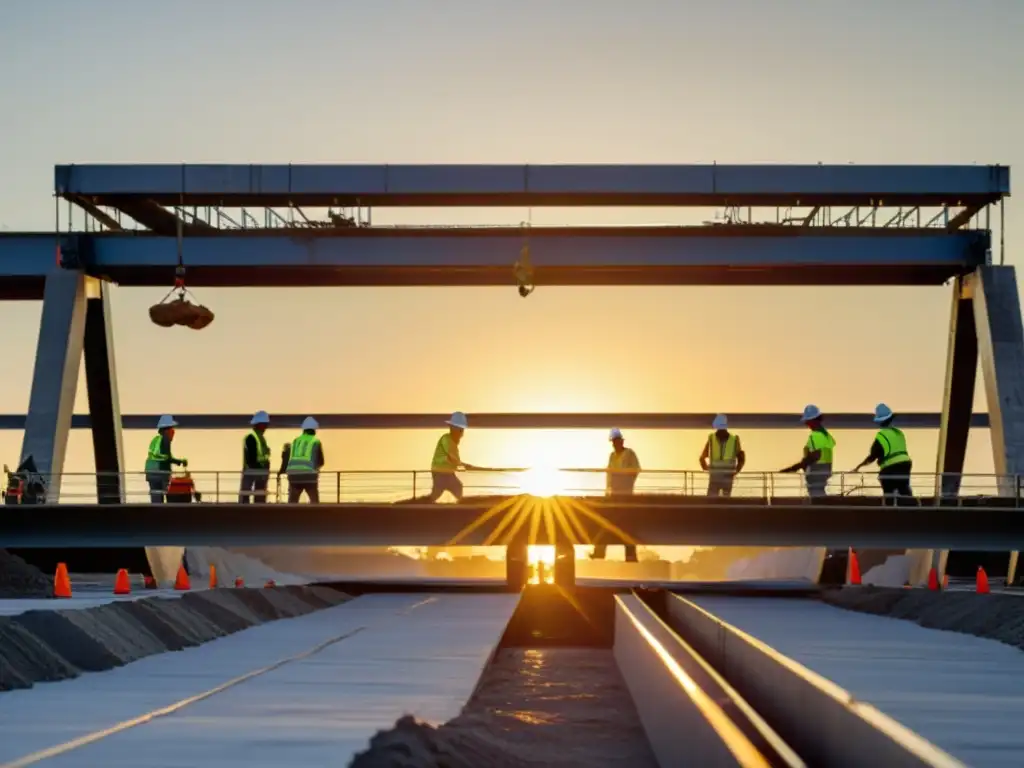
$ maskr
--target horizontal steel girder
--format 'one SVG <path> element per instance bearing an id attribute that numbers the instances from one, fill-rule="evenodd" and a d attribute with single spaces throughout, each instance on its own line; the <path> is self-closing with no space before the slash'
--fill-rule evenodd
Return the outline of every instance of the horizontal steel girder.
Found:
<path id="1" fill-rule="evenodd" d="M 1009 193 L 1009 167 L 1000 166 L 724 165 L 63 165 L 55 167 L 55 189 L 58 195 L 86 197 L 96 204 L 117 205 L 118 199 L 142 198 L 168 205 L 274 206 L 297 205 L 444 206 L 725 205 L 834 205 L 869 206 L 880 203 L 910 206 L 991 201 Z"/>
<path id="2" fill-rule="evenodd" d="M 1001 551 L 1024 548 L 1024 515 L 1009 498 L 971 507 L 940 506 L 882 507 L 879 502 L 858 504 L 838 497 L 823 505 L 778 499 L 770 506 L 756 500 L 746 503 L 736 500 L 721 504 L 697 499 L 626 505 L 588 501 L 518 497 L 452 505 L 400 504 L 289 504 L 75 505 L 7 507 L 0 516 L 0 548 L 158 546 L 259 546 L 270 545 L 423 546 L 508 544 L 514 530 L 536 544 L 554 544 L 544 519 L 544 510 L 551 512 L 552 530 L 575 544 L 590 544 L 600 529 L 603 541 L 613 544 L 629 539 L 639 544 L 705 546 L 809 546 L 890 549 L 955 549 Z M 555 521 L 574 521 L 562 526 Z"/>
<path id="3" fill-rule="evenodd" d="M 709 429 L 715 414 L 691 413 L 619 413 L 613 414 L 585 413 L 485 413 L 468 415 L 472 429 L 607 429 L 612 426 L 629 429 Z M 321 429 L 442 429 L 450 414 L 316 414 Z M 225 430 L 248 430 L 252 414 L 174 414 L 182 429 Z M 738 413 L 729 415 L 730 427 L 734 429 L 807 429 L 793 413 Z M 826 415 L 829 428 L 877 430 L 870 414 L 837 413 Z M 903 429 L 936 429 L 940 427 L 941 413 L 898 413 L 897 422 Z M 153 431 L 160 414 L 131 414 L 120 417 L 124 429 Z M 271 429 L 298 427 L 308 414 L 272 414 Z M 0 414 L 0 430 L 19 430 L 24 428 L 25 414 Z M 91 429 L 90 415 L 79 414 L 72 417 L 72 429 Z M 971 427 L 988 428 L 989 422 L 987 414 L 973 414 Z"/>
<path id="4" fill-rule="evenodd" d="M 714 228 L 587 228 L 534 230 L 529 238 L 535 285 L 938 285 L 983 263 L 991 235 L 984 231 L 893 230 L 879 234 L 879 230 L 789 229 L 789 233 L 758 235 L 753 227 L 740 236 L 722 234 Z M 525 240 L 519 230 L 457 229 L 390 230 L 381 228 L 331 235 L 269 231 L 186 237 L 182 253 L 190 286 L 515 286 L 513 267 Z M 163 286 L 171 284 L 177 260 L 176 238 L 141 234 L 112 234 L 64 237 L 63 264 L 127 286 Z M 0 287 L 10 282 L 9 290 L 41 278 L 54 266 L 56 244 L 53 235 L 0 236 Z"/>

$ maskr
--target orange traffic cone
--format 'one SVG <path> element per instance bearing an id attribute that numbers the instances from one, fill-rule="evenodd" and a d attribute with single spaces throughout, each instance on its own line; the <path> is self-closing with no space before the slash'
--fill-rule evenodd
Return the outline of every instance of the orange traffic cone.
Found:
<path id="1" fill-rule="evenodd" d="M 184 567 L 183 562 L 179 567 L 173 589 L 181 591 L 190 590 L 190 578 Z"/>
<path id="2" fill-rule="evenodd" d="M 126 569 L 123 568 L 118 570 L 115 581 L 114 590 L 114 595 L 125 595 L 130 594 L 131 590 L 129 577 Z"/>
<path id="3" fill-rule="evenodd" d="M 72 596 L 70 579 L 68 573 L 66 564 L 60 561 L 57 565 L 54 581 L 54 589 L 53 596 L 56 598 L 71 598 Z"/>
<path id="4" fill-rule="evenodd" d="M 234 584 L 235 588 L 243 588 L 244 586 L 244 581 L 242 577 L 236 577 Z"/>
<path id="5" fill-rule="evenodd" d="M 942 587 L 944 590 L 949 588 L 948 587 L 949 579 L 948 574 L 944 574 L 942 582 Z"/>
<path id="6" fill-rule="evenodd" d="M 977 571 L 976 582 L 976 593 L 981 594 L 988 594 L 990 590 L 989 587 L 989 583 L 987 575 L 983 567 L 979 566 Z"/>
<path id="7" fill-rule="evenodd" d="M 214 589 L 218 587 L 217 578 L 216 565 L 211 564 L 209 574 L 209 588 Z"/>
<path id="8" fill-rule="evenodd" d="M 276 582 L 272 579 L 268 580 L 267 580 L 264 586 L 266 588 L 271 588 L 276 587 Z"/>
<path id="9" fill-rule="evenodd" d="M 850 548 L 849 552 L 848 567 L 848 585 L 860 585 L 862 584 L 860 567 L 856 552 Z"/>
<path id="10" fill-rule="evenodd" d="M 933 591 L 937 591 L 939 588 L 937 569 L 934 567 L 932 567 L 929 572 L 927 585 L 929 590 Z"/>

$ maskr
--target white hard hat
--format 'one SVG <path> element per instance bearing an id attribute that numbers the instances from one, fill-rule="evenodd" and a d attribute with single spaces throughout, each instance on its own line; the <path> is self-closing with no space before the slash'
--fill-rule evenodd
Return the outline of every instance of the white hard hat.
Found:
<path id="1" fill-rule="evenodd" d="M 890 408 L 885 403 L 879 403 L 875 409 L 873 421 L 876 423 L 882 423 L 892 418 L 894 414 Z"/>
<path id="2" fill-rule="evenodd" d="M 174 427 L 178 426 L 178 424 L 171 415 L 162 415 L 159 419 L 157 425 L 157 430 Z"/>
<path id="3" fill-rule="evenodd" d="M 449 420 L 448 419 L 445 423 L 450 426 L 461 429 L 468 429 L 468 423 L 467 418 L 463 412 L 454 412 Z"/>
<path id="4" fill-rule="evenodd" d="M 609 441 L 619 439 L 623 439 L 623 434 L 619 428 L 612 428 L 609 433 Z"/>
<path id="5" fill-rule="evenodd" d="M 319 428 L 318 421 L 313 417 L 306 417 L 302 423 L 301 428 L 303 431 L 308 430 L 315 430 Z"/>
<path id="6" fill-rule="evenodd" d="M 267 412 L 262 410 L 255 413 L 251 420 L 251 425 L 269 424 L 270 418 Z"/>
<path id="7" fill-rule="evenodd" d="M 820 418 L 822 414 L 821 410 L 816 405 L 811 404 L 805 407 L 802 414 L 801 421 L 805 423 Z"/>
<path id="8" fill-rule="evenodd" d="M 728 425 L 728 420 L 726 415 L 722 414 L 718 414 L 714 419 L 712 423 L 712 428 L 716 430 L 722 430 L 727 429 Z"/>

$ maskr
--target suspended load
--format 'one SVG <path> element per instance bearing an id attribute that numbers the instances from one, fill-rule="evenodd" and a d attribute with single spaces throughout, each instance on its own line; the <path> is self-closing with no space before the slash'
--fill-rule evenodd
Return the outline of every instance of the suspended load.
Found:
<path id="1" fill-rule="evenodd" d="M 184 267 L 180 265 L 176 271 L 176 276 L 174 286 L 168 294 L 157 304 L 150 307 L 149 312 L 152 323 L 162 327 L 182 326 L 197 330 L 201 330 L 214 321 L 214 313 L 204 306 L 190 301 L 185 295 L 192 296 L 185 286 Z M 176 292 L 176 297 L 169 300 Z"/>

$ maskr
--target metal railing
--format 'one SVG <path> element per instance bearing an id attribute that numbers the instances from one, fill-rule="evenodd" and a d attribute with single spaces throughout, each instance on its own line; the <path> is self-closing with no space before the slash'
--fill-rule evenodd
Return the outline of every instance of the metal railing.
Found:
<path id="1" fill-rule="evenodd" d="M 504 496 L 525 493 L 542 496 L 602 497 L 605 493 L 607 472 L 603 469 L 513 469 L 458 472 L 467 499 L 476 496 Z M 391 503 L 425 498 L 432 490 L 432 476 L 429 470 L 324 471 L 319 474 L 318 489 L 320 503 Z M 90 504 L 100 500 L 140 503 L 151 501 L 151 491 L 144 472 L 114 473 L 65 473 L 58 475 L 38 474 L 47 487 L 49 503 Z M 990 474 L 969 474 L 941 476 L 931 473 L 913 473 L 910 480 L 915 495 L 932 498 L 1022 496 L 1021 477 Z M 780 499 L 807 498 L 808 494 L 802 473 L 742 472 L 733 479 L 732 498 L 762 499 L 768 504 Z M 644 470 L 639 474 L 633 493 L 698 497 L 708 494 L 709 473 L 691 470 Z M 200 471 L 188 473 L 199 501 L 221 503 L 239 502 L 242 476 L 241 471 Z M 826 489 L 829 496 L 883 497 L 876 473 L 838 472 L 831 476 Z M 268 503 L 288 502 L 290 488 L 287 476 L 270 475 L 265 496 Z M 941 491 L 940 479 L 956 481 L 957 491 Z M 439 501 L 452 501 L 452 496 L 446 494 Z"/>

